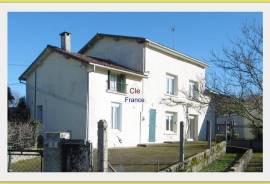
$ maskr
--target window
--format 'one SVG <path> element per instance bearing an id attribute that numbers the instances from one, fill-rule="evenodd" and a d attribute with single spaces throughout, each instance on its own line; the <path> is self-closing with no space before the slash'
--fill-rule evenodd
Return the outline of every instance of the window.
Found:
<path id="1" fill-rule="evenodd" d="M 176 90 L 177 80 L 176 76 L 171 75 L 167 74 L 166 77 L 166 93 L 170 95 L 176 95 Z"/>
<path id="2" fill-rule="evenodd" d="M 193 81 L 189 81 L 189 97 L 193 99 L 197 99 L 199 95 L 198 84 L 197 82 Z"/>
<path id="3" fill-rule="evenodd" d="M 111 103 L 111 128 L 114 129 L 118 129 L 120 132 L 122 127 L 121 122 L 121 104 L 119 103 Z"/>
<path id="4" fill-rule="evenodd" d="M 166 121 L 166 126 L 165 128 L 166 132 L 172 132 L 176 133 L 177 129 L 176 114 L 177 113 L 173 113 L 170 112 L 166 113 L 166 119 L 165 117 Z"/>
<path id="5" fill-rule="evenodd" d="M 41 124 L 43 120 L 43 114 L 42 110 L 43 112 L 42 105 L 38 105 L 37 108 L 37 122 L 38 120 Z"/>
<path id="6" fill-rule="evenodd" d="M 121 74 L 111 73 L 111 71 L 108 71 L 108 90 L 114 91 L 122 93 L 126 93 L 126 79 L 125 75 Z"/>

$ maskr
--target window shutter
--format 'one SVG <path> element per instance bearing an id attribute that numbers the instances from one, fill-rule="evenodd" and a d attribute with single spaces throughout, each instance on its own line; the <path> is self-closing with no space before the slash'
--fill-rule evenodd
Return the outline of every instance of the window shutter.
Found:
<path id="1" fill-rule="evenodd" d="M 177 123 L 175 119 L 173 121 L 173 132 L 176 133 L 177 133 Z"/>
<path id="2" fill-rule="evenodd" d="M 198 98 L 199 96 L 199 89 L 197 81 L 194 86 L 195 90 L 194 88 L 194 92 L 195 98 Z"/>
<path id="3" fill-rule="evenodd" d="M 109 91 L 110 89 L 110 81 L 111 73 L 109 69 L 108 71 L 108 78 L 107 87 Z"/>
<path id="4" fill-rule="evenodd" d="M 122 75 L 118 75 L 117 79 L 118 87 L 118 91 L 123 92 L 125 92 L 125 75 L 121 74 Z"/>

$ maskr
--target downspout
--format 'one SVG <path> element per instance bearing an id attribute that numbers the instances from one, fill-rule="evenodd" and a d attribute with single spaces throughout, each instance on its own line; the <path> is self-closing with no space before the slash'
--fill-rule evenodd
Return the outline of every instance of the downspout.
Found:
<path id="1" fill-rule="evenodd" d="M 36 103 L 37 97 L 36 92 L 37 90 L 36 85 L 37 81 L 36 70 L 34 73 L 34 86 L 35 84 L 34 91 L 34 119 L 36 122 Z"/>
<path id="2" fill-rule="evenodd" d="M 86 89 L 87 87 L 86 92 L 86 133 L 85 144 L 88 140 L 89 142 L 89 131 L 88 133 L 89 129 L 89 76 L 90 72 L 86 71 Z"/>
<path id="3" fill-rule="evenodd" d="M 140 122 L 139 137 L 139 143 L 143 142 L 142 141 L 141 138 L 142 140 L 141 134 L 142 134 L 141 130 L 142 132 L 142 123 L 143 115 L 144 107 L 144 103 L 142 103 L 141 108 L 140 118 Z M 143 55 L 142 60 L 143 64 L 142 69 L 144 74 L 145 70 L 145 46 L 144 44 L 143 51 Z M 142 78 L 142 92 L 144 98 L 144 78 Z"/>
<path id="4" fill-rule="evenodd" d="M 89 76 L 90 78 L 90 73 L 95 71 L 95 66 L 92 67 L 94 68 L 88 68 L 86 74 L 87 78 L 86 81 L 87 85 L 86 83 L 87 90 L 86 95 L 87 104 L 86 102 L 86 114 L 87 112 L 86 117 L 86 137 L 85 142 L 87 141 L 91 142 L 90 138 L 89 137 L 89 129 L 90 121 L 89 117 L 90 109 L 89 111 L 90 107 L 90 98 L 89 95 L 90 91 L 89 87 L 90 89 L 89 81 L 90 83 Z"/>

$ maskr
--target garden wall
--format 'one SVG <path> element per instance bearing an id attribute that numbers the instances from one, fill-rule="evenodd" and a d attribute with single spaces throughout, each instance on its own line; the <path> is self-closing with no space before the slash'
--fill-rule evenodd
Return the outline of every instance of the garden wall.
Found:
<path id="1" fill-rule="evenodd" d="M 224 141 L 222 142 L 217 144 L 210 149 L 207 149 L 203 152 L 197 154 L 193 156 L 188 158 L 185 160 L 185 164 L 179 163 L 179 162 L 170 166 L 160 172 L 196 172 L 200 170 L 204 167 L 211 163 L 222 156 L 226 153 L 226 142 Z"/>
<path id="2" fill-rule="evenodd" d="M 240 157 L 240 159 L 235 162 L 235 163 L 230 169 L 231 172 L 244 172 L 244 171 L 247 167 L 247 166 L 253 155 L 253 153 L 252 149 L 238 148 L 239 149 L 245 150 L 244 154 Z"/>

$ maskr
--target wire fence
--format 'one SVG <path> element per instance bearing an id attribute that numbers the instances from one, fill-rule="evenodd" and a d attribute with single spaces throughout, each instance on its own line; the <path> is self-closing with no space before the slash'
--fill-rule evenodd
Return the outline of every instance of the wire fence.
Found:
<path id="1" fill-rule="evenodd" d="M 9 150 L 8 153 L 8 172 L 42 172 L 43 162 L 43 151 L 41 150 Z"/>

